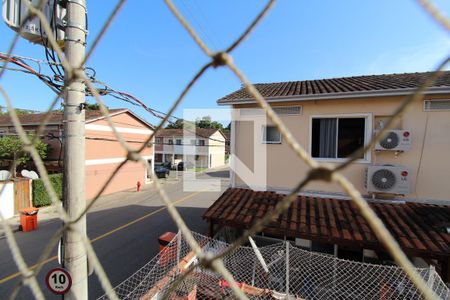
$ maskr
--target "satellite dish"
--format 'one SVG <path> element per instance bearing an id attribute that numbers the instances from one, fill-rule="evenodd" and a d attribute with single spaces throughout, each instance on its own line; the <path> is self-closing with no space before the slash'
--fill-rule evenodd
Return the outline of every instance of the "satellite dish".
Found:
<path id="1" fill-rule="evenodd" d="M 5 170 L 0 170 L 0 180 L 7 180 L 11 178 L 11 173 L 9 171 Z"/>
<path id="2" fill-rule="evenodd" d="M 25 169 L 24 168 L 21 172 L 21 175 L 26 178 L 31 178 L 30 175 L 30 171 L 29 171 Z"/>
<path id="3" fill-rule="evenodd" d="M 39 179 L 39 175 L 34 171 L 30 171 L 29 174 L 29 178 L 34 179 L 32 180 Z"/>
<path id="4" fill-rule="evenodd" d="M 39 178 L 38 174 L 34 171 L 30 171 L 25 169 L 21 171 L 21 175 L 26 178 L 29 178 L 33 180 L 35 179 L 39 179 Z"/>

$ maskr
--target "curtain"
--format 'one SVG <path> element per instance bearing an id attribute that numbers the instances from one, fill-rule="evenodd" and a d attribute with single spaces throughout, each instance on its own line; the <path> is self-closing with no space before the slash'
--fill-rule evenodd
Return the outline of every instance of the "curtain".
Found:
<path id="1" fill-rule="evenodd" d="M 320 128 L 319 151 L 319 157 L 324 158 L 336 158 L 336 151 L 337 147 L 336 143 L 337 125 L 337 118 L 325 118 L 320 120 Z"/>

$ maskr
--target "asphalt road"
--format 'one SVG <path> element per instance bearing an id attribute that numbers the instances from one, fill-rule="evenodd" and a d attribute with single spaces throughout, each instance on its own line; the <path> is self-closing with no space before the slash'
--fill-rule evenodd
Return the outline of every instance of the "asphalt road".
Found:
<path id="1" fill-rule="evenodd" d="M 140 192 L 132 191 L 122 192 L 103 197 L 87 216 L 87 231 L 96 252 L 113 286 L 117 285 L 130 276 L 157 254 L 159 249 L 157 238 L 166 231 L 178 231 L 176 226 L 153 188 L 147 186 Z M 228 170 L 217 170 L 207 172 L 197 177 L 204 179 L 219 179 L 218 192 L 185 191 L 183 187 L 183 182 L 170 178 L 163 183 L 165 189 L 191 230 L 201 233 L 207 233 L 207 223 L 200 218 L 203 213 L 218 197 L 228 185 Z M 16 232 L 15 237 L 27 264 L 31 266 L 36 264 L 44 248 L 49 242 L 52 236 L 62 224 L 57 218 L 39 222 L 39 229 L 29 233 Z M 20 286 L 21 278 L 10 251 L 5 238 L 0 240 L 0 299 L 7 299 L 16 286 Z M 45 284 L 45 276 L 50 269 L 59 266 L 54 256 L 57 254 L 55 246 L 50 258 L 37 275 L 38 282 L 44 294 L 46 299 L 61 299 L 61 296 L 54 295 L 47 288 Z M 95 299 L 104 294 L 95 273 L 89 277 L 89 299 Z M 19 289 L 16 299 L 34 299 L 28 287 L 22 285 Z"/>

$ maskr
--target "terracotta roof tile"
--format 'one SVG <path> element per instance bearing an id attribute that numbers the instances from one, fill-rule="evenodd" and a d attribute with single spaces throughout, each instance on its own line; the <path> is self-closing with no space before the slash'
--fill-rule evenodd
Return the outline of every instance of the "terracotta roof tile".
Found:
<path id="1" fill-rule="evenodd" d="M 389 74 L 377 75 L 372 75 L 348 77 L 313 80 L 283 82 L 269 83 L 257 83 L 255 86 L 262 96 L 269 98 L 274 97 L 302 96 L 315 95 L 325 96 L 328 94 L 343 93 L 372 92 L 387 90 L 396 90 L 416 88 L 430 76 L 431 72 L 424 72 L 420 73 Z M 253 99 L 245 89 L 244 87 L 218 100 L 218 104 L 231 104 Z M 443 75 L 431 86 L 433 87 L 450 87 L 450 71 L 445 71 Z"/>
<path id="2" fill-rule="evenodd" d="M 299 196 L 286 211 L 270 224 L 264 231 L 281 237 L 286 236 L 303 238 L 347 245 L 351 244 L 372 249 L 383 249 L 381 245 L 365 220 L 351 201 L 334 199 L 327 199 Z M 371 203 L 369 204 L 406 252 L 415 255 L 435 257 L 450 256 L 450 235 L 445 230 L 450 224 L 450 206 L 441 206 L 416 203 L 399 204 L 383 203 Z M 241 228 L 248 228 L 266 213 L 273 210 L 275 206 L 285 195 L 272 192 L 256 192 L 249 189 L 230 188 L 204 213 L 203 218 L 216 224 Z"/>
<path id="3" fill-rule="evenodd" d="M 38 124 L 42 121 L 46 114 L 44 113 L 38 113 L 34 114 L 24 114 L 18 116 L 20 121 L 22 125 L 33 125 Z M 63 118 L 63 112 L 54 112 L 50 113 L 48 124 L 62 124 Z M 100 111 L 92 110 L 86 110 L 86 121 L 102 117 L 104 115 Z M 13 125 L 9 114 L 0 116 L 0 126 L 4 126 Z M 112 114 L 128 110 L 125 108 L 118 109 L 109 109 L 110 114 Z"/>

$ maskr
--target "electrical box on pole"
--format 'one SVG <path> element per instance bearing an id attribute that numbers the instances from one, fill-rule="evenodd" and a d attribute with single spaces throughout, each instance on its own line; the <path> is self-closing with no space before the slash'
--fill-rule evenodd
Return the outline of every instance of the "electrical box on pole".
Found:
<path id="1" fill-rule="evenodd" d="M 37 43 L 49 47 L 51 47 L 47 41 L 47 35 L 42 26 L 40 19 L 36 16 L 25 22 L 28 12 L 28 8 L 26 2 L 35 7 L 39 5 L 40 0 L 2 0 L 2 14 L 4 22 L 12 29 L 20 34 L 24 38 L 33 43 Z M 45 0 L 42 11 L 46 18 L 59 45 L 63 48 L 65 33 L 66 14 L 65 1 L 55 0 Z"/>

